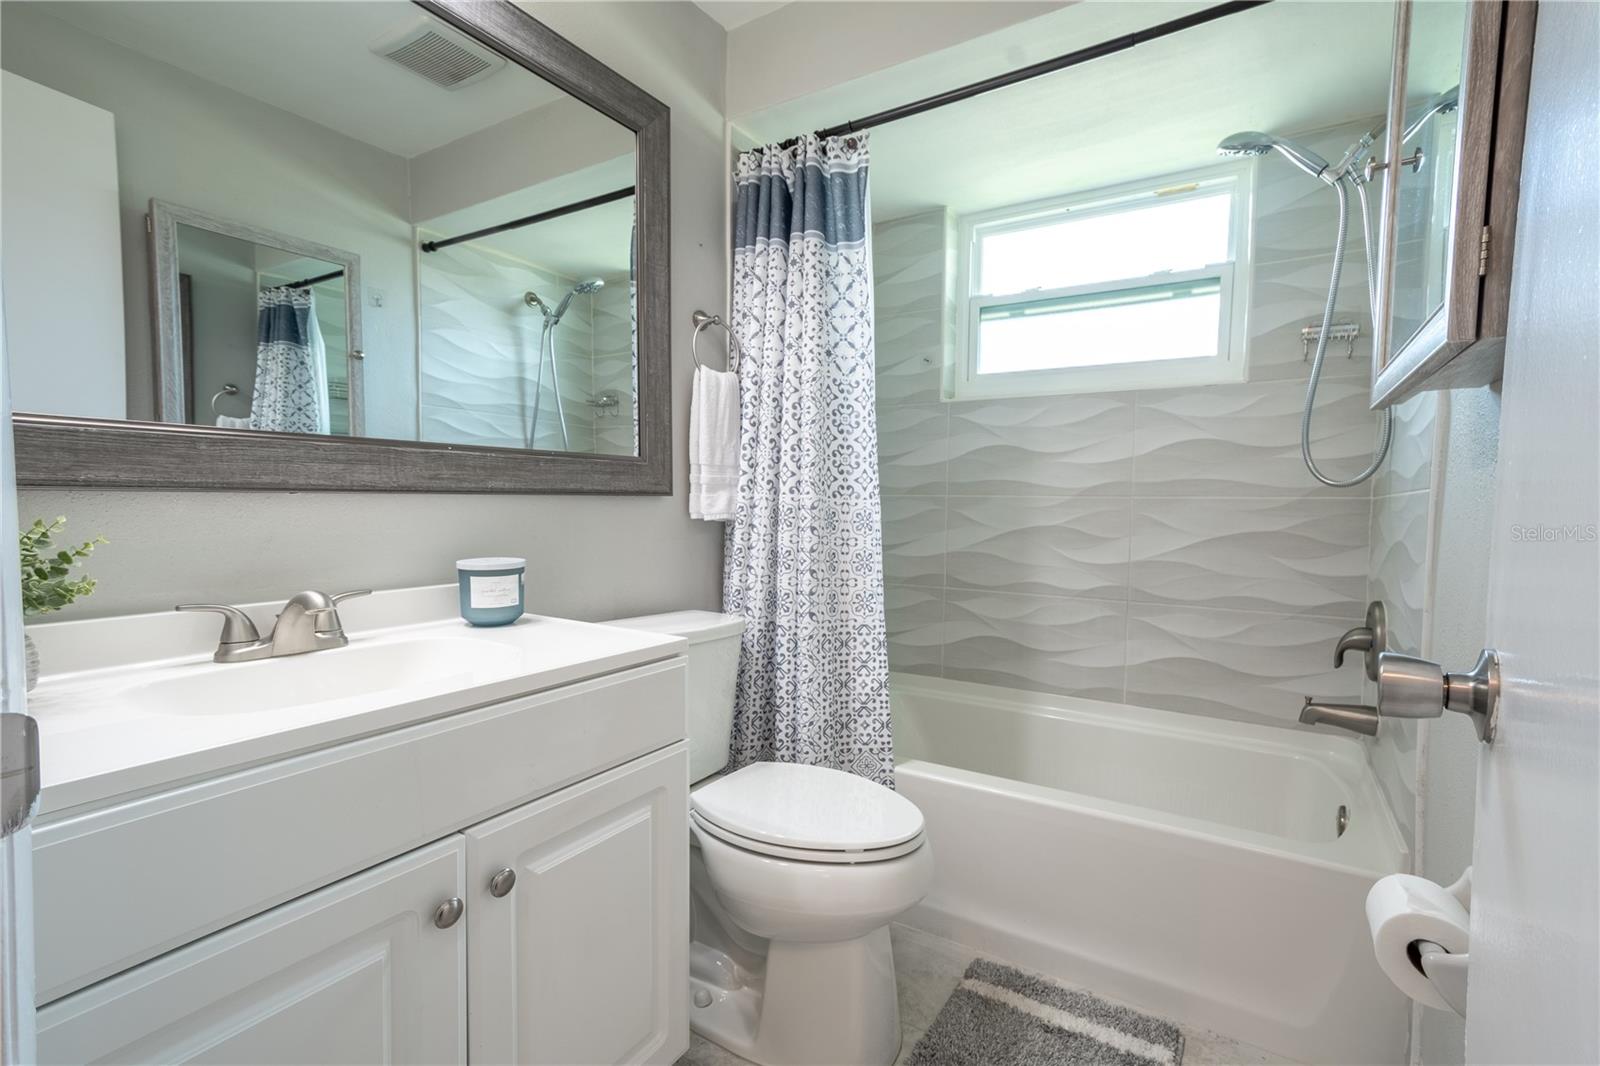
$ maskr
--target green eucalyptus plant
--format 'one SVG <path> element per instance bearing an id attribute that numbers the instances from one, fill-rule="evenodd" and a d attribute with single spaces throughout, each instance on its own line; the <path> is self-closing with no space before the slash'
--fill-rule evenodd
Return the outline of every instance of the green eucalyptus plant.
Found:
<path id="1" fill-rule="evenodd" d="M 72 569 L 90 556 L 98 545 L 108 543 L 102 536 L 78 545 L 62 547 L 53 543 L 52 537 L 65 529 L 66 519 L 61 515 L 49 524 L 36 519 L 30 528 L 22 531 L 19 538 L 22 594 L 24 614 L 30 616 L 40 615 L 60 610 L 79 598 L 89 595 L 96 586 L 95 580 L 85 575 L 73 577 Z"/>

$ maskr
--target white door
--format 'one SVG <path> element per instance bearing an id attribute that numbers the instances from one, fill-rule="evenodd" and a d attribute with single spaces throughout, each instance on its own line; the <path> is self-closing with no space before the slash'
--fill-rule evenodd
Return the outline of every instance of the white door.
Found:
<path id="1" fill-rule="evenodd" d="M 472 1061 L 482 1063 L 559 1064 L 672 1063 L 688 1047 L 688 765 L 685 745 L 678 744 L 468 829 L 469 1023 Z"/>
<path id="2" fill-rule="evenodd" d="M 1600 544 L 1596 543 L 1600 369 L 1600 113 L 1600 4 L 1541 3 L 1539 9 L 1505 364 L 1494 541 L 1490 561 L 1489 641 L 1501 653 L 1503 689 L 1499 735 L 1480 763 L 1466 1044 L 1467 1061 L 1490 1063 L 1600 1063 L 1600 856 L 1596 855 L 1600 813 L 1600 718 L 1597 613 L 1600 608 Z"/>
<path id="3" fill-rule="evenodd" d="M 30 819 L 36 802 L 36 778 L 30 780 L 26 737 L 32 725 L 26 718 L 18 544 L 11 531 L 20 529 L 14 473 L 9 367 L 5 358 L 4 317 L 0 309 L 0 531 L 5 537 L 0 553 L 0 715 L 6 716 L 0 723 L 0 1066 L 30 1063 L 35 1059 L 33 1003 L 34 999 L 33 926 Z"/>
<path id="4" fill-rule="evenodd" d="M 466 921 L 440 927 L 435 918 L 440 904 L 463 896 L 464 840 L 454 835 L 288 903 L 45 1006 L 39 1012 L 39 1061 L 46 1063 L 140 1062 L 151 1063 L 288 1064 L 465 1063 L 465 1003 Z"/>

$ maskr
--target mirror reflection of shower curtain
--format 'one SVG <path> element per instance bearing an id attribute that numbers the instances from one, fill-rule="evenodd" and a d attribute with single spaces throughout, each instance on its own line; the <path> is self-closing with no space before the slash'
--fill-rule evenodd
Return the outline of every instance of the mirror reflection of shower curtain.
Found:
<path id="1" fill-rule="evenodd" d="M 280 286 L 259 290 L 257 363 L 250 418 L 251 429 L 297 433 L 328 434 L 330 430 L 330 407 L 325 346 L 315 313 L 313 295 L 309 289 Z"/>

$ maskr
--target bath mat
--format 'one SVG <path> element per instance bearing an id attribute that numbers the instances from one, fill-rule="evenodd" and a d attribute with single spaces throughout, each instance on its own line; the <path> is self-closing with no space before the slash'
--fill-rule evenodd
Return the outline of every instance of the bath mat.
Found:
<path id="1" fill-rule="evenodd" d="M 1183 1055 L 1183 1036 L 1177 1026 L 1013 968 L 979 958 L 969 965 L 961 982 L 907 1060 L 907 1066 L 1180 1066 Z"/>

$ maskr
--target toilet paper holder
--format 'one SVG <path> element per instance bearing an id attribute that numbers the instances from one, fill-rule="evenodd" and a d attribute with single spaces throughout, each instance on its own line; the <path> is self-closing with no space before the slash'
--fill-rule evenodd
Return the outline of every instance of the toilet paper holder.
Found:
<path id="1" fill-rule="evenodd" d="M 1400 991 L 1418 1003 L 1465 1017 L 1470 956 L 1469 917 L 1473 875 L 1469 866 L 1457 881 L 1447 887 L 1414 875 L 1398 874 L 1386 876 L 1374 884 L 1366 904 L 1379 966 Z"/>
<path id="2" fill-rule="evenodd" d="M 1408 953 L 1417 969 L 1429 980 L 1441 997 L 1458 1016 L 1466 1017 L 1468 975 L 1470 952 L 1452 953 L 1437 943 L 1426 940 L 1413 941 Z M 1454 883 L 1445 887 L 1445 892 L 1456 899 L 1464 909 L 1470 911 L 1472 888 L 1472 867 L 1468 866 Z"/>
<path id="3" fill-rule="evenodd" d="M 1412 941 L 1410 952 L 1413 963 L 1432 984 L 1443 999 L 1457 1015 L 1465 1017 L 1468 973 L 1470 953 L 1452 954 L 1436 943 L 1424 940 Z"/>

